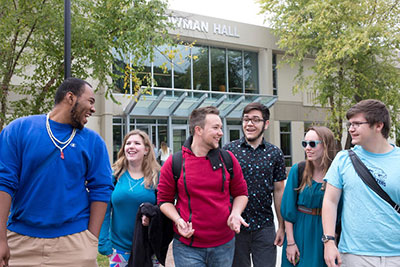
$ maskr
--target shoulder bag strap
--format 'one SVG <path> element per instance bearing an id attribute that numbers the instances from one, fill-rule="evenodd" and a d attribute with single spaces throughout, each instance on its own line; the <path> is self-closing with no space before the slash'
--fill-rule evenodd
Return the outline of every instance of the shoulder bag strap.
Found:
<path id="1" fill-rule="evenodd" d="M 379 185 L 376 181 L 375 179 L 367 168 L 359 158 L 353 150 L 348 150 L 349 155 L 355 170 L 360 177 L 366 185 L 370 187 L 373 191 L 386 201 L 400 214 L 400 206 L 393 201 L 390 197 Z"/>

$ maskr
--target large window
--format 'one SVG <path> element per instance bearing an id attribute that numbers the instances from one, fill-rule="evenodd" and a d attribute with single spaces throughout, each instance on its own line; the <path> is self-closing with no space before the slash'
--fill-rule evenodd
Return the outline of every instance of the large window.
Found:
<path id="1" fill-rule="evenodd" d="M 292 166 L 292 162 L 291 145 L 291 126 L 290 122 L 280 122 L 280 135 L 281 149 L 284 154 L 286 168 Z"/>
<path id="2" fill-rule="evenodd" d="M 140 69 L 138 77 L 142 78 L 146 75 L 152 76 L 155 81 L 154 86 L 158 87 L 216 91 L 255 94 L 259 94 L 258 69 L 258 53 L 254 52 L 198 45 L 192 46 L 187 46 L 179 44 L 175 47 L 161 46 L 156 48 L 152 64 L 147 60 L 144 67 Z M 122 59 L 116 55 L 114 73 L 117 74 L 122 74 L 126 65 L 126 59 Z M 117 92 L 124 92 L 123 86 L 130 77 L 126 79 L 113 79 L 119 88 Z M 125 91 L 130 94 L 130 89 Z"/>

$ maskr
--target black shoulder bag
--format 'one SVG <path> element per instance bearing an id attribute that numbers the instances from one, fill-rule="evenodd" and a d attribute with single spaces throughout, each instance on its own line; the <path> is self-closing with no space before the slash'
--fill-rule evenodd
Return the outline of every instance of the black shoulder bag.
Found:
<path id="1" fill-rule="evenodd" d="M 370 187 L 373 191 L 386 201 L 400 214 L 400 206 L 394 202 L 386 192 L 381 188 L 367 168 L 359 158 L 353 150 L 348 150 L 349 155 L 355 170 L 360 177 L 366 185 Z"/>

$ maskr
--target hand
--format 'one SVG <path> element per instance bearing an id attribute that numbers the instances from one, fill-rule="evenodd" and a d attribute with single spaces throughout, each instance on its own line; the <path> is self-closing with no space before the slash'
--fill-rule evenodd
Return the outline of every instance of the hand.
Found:
<path id="1" fill-rule="evenodd" d="M 340 267 L 342 262 L 341 259 L 339 252 L 334 242 L 332 241 L 328 241 L 324 246 L 324 258 L 326 263 L 328 267 Z M 337 262 L 339 264 L 336 264 L 336 260 Z"/>
<path id="2" fill-rule="evenodd" d="M 0 241 L 0 266 L 8 266 L 8 262 L 10 257 L 10 251 L 7 242 L 6 238 L 5 240 Z"/>
<path id="3" fill-rule="evenodd" d="M 296 244 L 289 246 L 287 246 L 286 251 L 286 256 L 289 262 L 293 264 L 295 266 L 297 263 L 296 258 L 297 260 L 300 256 L 300 253 Z"/>
<path id="4" fill-rule="evenodd" d="M 179 218 L 176 222 L 175 224 L 177 228 L 180 235 L 186 238 L 190 238 L 194 233 L 195 230 L 192 227 L 192 223 L 190 222 L 186 222 L 181 218 Z"/>
<path id="5" fill-rule="evenodd" d="M 150 218 L 145 215 L 142 215 L 142 225 L 145 226 L 149 226 L 150 222 Z"/>
<path id="6" fill-rule="evenodd" d="M 283 245 L 285 233 L 283 228 L 278 228 L 276 235 L 276 237 L 274 241 L 274 245 L 276 246 L 280 246 L 281 247 Z"/>
<path id="7" fill-rule="evenodd" d="M 240 229 L 241 225 L 243 225 L 248 228 L 249 224 L 247 224 L 241 216 L 240 214 L 231 213 L 229 217 L 228 216 L 227 224 L 230 228 L 232 230 L 236 232 L 236 233 L 240 233 Z"/>

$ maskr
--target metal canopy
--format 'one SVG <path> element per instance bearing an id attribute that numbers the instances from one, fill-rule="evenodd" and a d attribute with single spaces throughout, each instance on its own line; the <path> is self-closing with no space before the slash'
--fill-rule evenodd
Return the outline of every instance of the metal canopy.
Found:
<path id="1" fill-rule="evenodd" d="M 175 89 L 154 87 L 148 92 L 139 94 L 131 99 L 129 103 L 124 109 L 124 116 L 145 116 L 168 117 L 188 117 L 191 112 L 196 108 L 204 106 L 215 106 L 219 108 L 221 117 L 227 119 L 240 119 L 244 107 L 251 102 L 259 102 L 265 105 L 269 108 L 277 101 L 277 96 L 257 94 L 232 93 L 224 92 L 204 91 L 180 89 Z"/>

